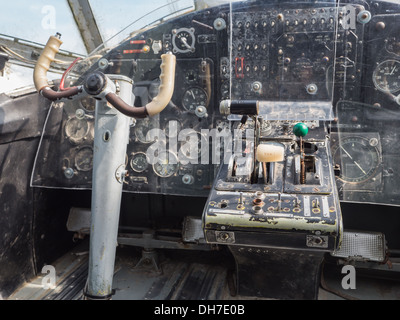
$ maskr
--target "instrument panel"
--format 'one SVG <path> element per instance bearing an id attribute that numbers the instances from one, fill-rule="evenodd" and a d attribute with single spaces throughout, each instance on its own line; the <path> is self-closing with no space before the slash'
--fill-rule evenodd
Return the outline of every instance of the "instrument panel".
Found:
<path id="1" fill-rule="evenodd" d="M 254 1 L 217 6 L 194 12 L 167 21 L 138 33 L 111 50 L 102 52 L 102 60 L 108 62 L 104 68 L 94 59 L 92 65 L 77 81 L 81 81 L 88 72 L 100 69 L 107 74 L 122 74 L 132 79 L 135 107 L 144 106 L 158 94 L 161 54 L 172 51 L 177 57 L 174 94 L 167 108 L 157 117 L 132 121 L 125 164 L 128 171 L 123 191 L 199 196 L 206 197 L 212 186 L 219 163 L 213 160 L 213 132 L 221 132 L 231 127 L 231 123 L 219 111 L 219 102 L 225 99 L 300 102 L 328 101 L 332 103 L 335 117 L 330 126 L 332 151 L 339 194 L 342 200 L 400 204 L 400 198 L 395 192 L 400 171 L 396 159 L 399 155 L 396 146 L 399 136 L 398 121 L 400 114 L 400 37 L 397 27 L 400 23 L 400 7 L 397 3 L 363 1 L 341 2 L 339 7 L 334 1 L 314 3 Z M 92 97 L 80 100 L 54 103 L 49 114 L 32 175 L 32 186 L 90 190 L 93 147 L 93 128 L 96 102 Z M 149 154 L 165 149 L 164 161 L 149 163 Z"/>

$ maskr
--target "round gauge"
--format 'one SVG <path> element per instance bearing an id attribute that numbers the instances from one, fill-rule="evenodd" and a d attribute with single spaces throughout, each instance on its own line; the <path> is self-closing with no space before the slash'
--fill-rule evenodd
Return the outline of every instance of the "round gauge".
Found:
<path id="1" fill-rule="evenodd" d="M 385 47 L 388 52 L 396 55 L 400 55 L 400 42 L 399 37 L 389 37 L 386 42 Z"/>
<path id="2" fill-rule="evenodd" d="M 381 91 L 387 93 L 392 93 L 396 92 L 400 90 L 400 61 L 394 60 L 386 60 L 378 65 L 373 73 L 373 81 L 376 88 Z"/>
<path id="3" fill-rule="evenodd" d="M 89 112 L 94 112 L 95 110 L 95 99 L 91 97 L 87 96 L 89 97 L 85 97 L 80 100 L 80 105 L 81 103 L 82 108 Z"/>
<path id="4" fill-rule="evenodd" d="M 182 125 L 178 120 L 172 119 L 167 122 L 166 123 L 164 130 L 166 137 L 172 138 L 176 138 L 181 130 L 182 129 Z"/>
<path id="5" fill-rule="evenodd" d="M 65 126 L 65 132 L 66 136 L 70 139 L 70 141 L 74 143 L 78 143 L 82 141 L 85 138 L 89 131 L 89 126 L 88 122 L 84 119 L 79 119 L 75 117 L 71 117 L 67 122 Z"/>
<path id="6" fill-rule="evenodd" d="M 340 165 L 341 171 L 339 178 L 347 182 L 356 183 L 363 182 L 374 176 L 380 164 L 380 155 L 375 142 L 376 139 L 368 139 L 356 136 L 344 137 L 337 146 L 333 148 L 333 157 L 334 163 Z"/>
<path id="7" fill-rule="evenodd" d="M 144 119 L 138 119 L 134 128 L 134 132 L 136 137 L 139 142 L 144 143 L 151 143 L 155 141 L 157 137 L 153 137 L 149 135 L 148 134 L 150 130 L 155 128 L 154 124 L 150 119 L 146 118 Z"/>
<path id="8" fill-rule="evenodd" d="M 130 165 L 133 171 L 140 173 L 146 170 L 148 166 L 148 163 L 147 159 L 146 154 L 142 152 L 134 153 L 130 161 Z"/>
<path id="9" fill-rule="evenodd" d="M 188 111 L 194 112 L 198 106 L 206 106 L 207 102 L 207 94 L 204 89 L 203 89 L 199 87 L 192 87 L 185 91 L 183 95 L 182 102 L 182 106 Z"/>
<path id="10" fill-rule="evenodd" d="M 188 136 L 187 134 L 186 140 L 181 146 L 179 153 L 180 159 L 195 160 L 197 159 L 208 150 L 208 140 L 206 135 L 199 133 L 201 132 L 192 131 Z"/>
<path id="11" fill-rule="evenodd" d="M 80 171 L 89 171 L 92 169 L 93 163 L 93 151 L 92 147 L 88 146 L 82 146 L 77 152 L 75 156 L 75 164 L 76 168 Z"/>
<path id="12" fill-rule="evenodd" d="M 173 35 L 172 39 L 173 47 L 173 51 L 174 53 L 178 52 L 183 53 L 190 52 L 194 52 L 195 50 L 195 40 L 194 29 L 192 28 L 190 29 L 186 28 L 182 28 L 180 29 L 176 29 L 172 31 Z"/>
<path id="13" fill-rule="evenodd" d="M 199 77 L 198 73 L 194 70 L 188 70 L 185 75 L 185 79 L 188 84 L 192 84 L 196 83 Z"/>
<path id="14" fill-rule="evenodd" d="M 159 160 L 154 164 L 153 165 L 153 169 L 156 174 L 161 177 L 164 178 L 170 177 L 177 173 L 178 169 L 178 160 L 177 156 L 173 153 L 168 151 L 166 152 L 162 152 L 159 156 Z"/>

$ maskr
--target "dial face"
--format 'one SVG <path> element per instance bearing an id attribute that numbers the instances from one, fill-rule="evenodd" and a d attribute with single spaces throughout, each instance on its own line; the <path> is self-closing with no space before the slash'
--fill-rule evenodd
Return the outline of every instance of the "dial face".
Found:
<path id="1" fill-rule="evenodd" d="M 380 164 L 380 159 L 379 152 L 376 146 L 376 139 L 368 139 L 361 137 L 353 136 L 355 137 L 344 137 L 341 141 L 333 150 L 334 163 L 340 165 L 341 171 L 339 178 L 347 182 L 358 183 L 363 182 L 374 176 Z"/>
<path id="2" fill-rule="evenodd" d="M 92 169 L 93 163 L 93 151 L 92 147 L 88 146 L 83 146 L 85 147 L 80 148 L 76 154 L 75 157 L 75 164 L 76 168 L 80 171 L 89 171 Z"/>
<path id="3" fill-rule="evenodd" d="M 192 133 L 186 136 L 186 141 L 182 144 L 180 149 L 179 154 L 180 159 L 190 160 L 194 160 L 199 158 L 203 154 L 207 152 L 207 148 L 204 147 L 208 145 L 208 140 L 206 136 L 206 135 L 193 131 Z"/>
<path id="4" fill-rule="evenodd" d="M 182 106 L 188 111 L 194 112 L 198 106 L 202 106 L 205 107 L 207 103 L 207 94 L 204 89 L 198 87 L 194 87 L 187 90 L 186 90 L 183 96 L 182 101 Z"/>
<path id="5" fill-rule="evenodd" d="M 400 61 L 394 60 L 386 60 L 378 65 L 375 70 L 373 74 L 373 81 L 376 88 L 381 91 L 388 93 L 392 93 L 396 92 L 400 90 Z"/>
<path id="6" fill-rule="evenodd" d="M 81 99 L 80 102 L 81 106 L 87 111 L 91 112 L 95 111 L 95 99 L 91 97 L 88 96 Z"/>
<path id="7" fill-rule="evenodd" d="M 397 55 L 400 55 L 400 37 L 398 36 L 394 36 L 387 39 L 388 40 L 385 45 L 386 50 L 390 53 Z"/>
<path id="8" fill-rule="evenodd" d="M 150 143 L 154 142 L 156 137 L 149 135 L 148 134 L 150 130 L 155 128 L 155 125 L 150 119 L 146 118 L 147 119 L 143 119 L 137 120 L 136 124 L 134 128 L 135 135 L 138 141 L 142 143 Z"/>
<path id="9" fill-rule="evenodd" d="M 133 171 L 140 173 L 146 170 L 148 166 L 148 163 L 147 158 L 145 153 L 139 152 L 135 154 L 134 154 L 131 159 L 130 164 Z"/>
<path id="10" fill-rule="evenodd" d="M 188 84 L 195 84 L 197 81 L 199 76 L 197 72 L 194 70 L 188 70 L 185 75 L 185 79 Z"/>
<path id="11" fill-rule="evenodd" d="M 81 141 L 85 138 L 89 131 L 89 126 L 88 122 L 84 119 L 79 119 L 75 117 L 73 117 L 68 120 L 65 126 L 65 133 L 66 135 L 72 142 L 77 143 Z"/>
<path id="12" fill-rule="evenodd" d="M 154 164 L 153 165 L 153 169 L 156 174 L 161 177 L 164 178 L 170 177 L 177 173 L 178 169 L 178 161 L 177 157 L 174 153 L 170 152 L 164 152 L 159 155 L 159 160 Z"/>
<path id="13" fill-rule="evenodd" d="M 186 28 L 182 28 L 173 31 L 173 36 L 172 40 L 173 44 L 173 50 L 176 54 L 176 52 L 184 53 L 189 52 L 193 52 L 194 50 L 195 40 L 194 31 L 195 30 Z"/>
<path id="14" fill-rule="evenodd" d="M 167 120 L 164 130 L 164 134 L 165 132 L 166 137 L 172 138 L 176 138 L 181 130 L 182 130 L 182 125 L 178 120 L 172 119 L 168 121 Z"/>

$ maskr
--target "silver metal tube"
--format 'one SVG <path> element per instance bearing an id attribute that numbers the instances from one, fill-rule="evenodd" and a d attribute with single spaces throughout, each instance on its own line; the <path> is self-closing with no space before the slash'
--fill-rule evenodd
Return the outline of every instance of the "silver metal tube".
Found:
<path id="1" fill-rule="evenodd" d="M 129 134 L 130 118 L 124 115 L 111 106 L 105 101 L 101 100 L 96 102 L 95 136 L 94 141 L 93 170 L 92 193 L 92 211 L 90 237 L 89 270 L 87 285 L 85 294 L 89 297 L 102 298 L 111 296 L 117 241 L 118 229 L 123 183 L 125 172 L 126 151 L 129 140 Z M 119 96 L 128 104 L 133 105 L 132 98 L 132 81 L 128 78 L 121 76 L 108 76 L 112 81 L 116 81 L 119 89 Z"/>

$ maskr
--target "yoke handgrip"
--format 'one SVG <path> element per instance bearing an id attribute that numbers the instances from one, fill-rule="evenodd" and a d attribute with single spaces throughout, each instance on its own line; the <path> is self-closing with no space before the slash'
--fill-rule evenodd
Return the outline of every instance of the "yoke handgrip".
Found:
<path id="1" fill-rule="evenodd" d="M 57 54 L 62 43 L 60 39 L 61 35 L 58 33 L 54 36 L 50 36 L 50 37 L 37 62 L 35 66 L 34 71 L 33 78 L 35 87 L 37 91 L 50 100 L 54 101 L 59 99 L 66 98 L 73 96 L 79 93 L 81 89 L 76 87 L 68 89 L 62 92 L 57 92 L 51 89 L 48 83 L 47 74 L 48 71 L 52 62 L 54 62 L 56 54 Z"/>
<path id="2" fill-rule="evenodd" d="M 169 53 L 161 55 L 162 62 L 160 68 L 161 68 L 159 94 L 149 103 L 146 106 L 137 108 L 127 104 L 113 92 L 106 94 L 105 99 L 122 113 L 128 116 L 136 118 L 143 118 L 147 116 L 153 116 L 163 111 L 170 101 L 174 92 L 175 74 L 176 60 L 176 56 Z"/>

